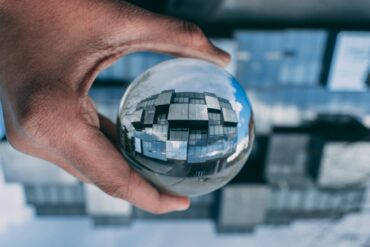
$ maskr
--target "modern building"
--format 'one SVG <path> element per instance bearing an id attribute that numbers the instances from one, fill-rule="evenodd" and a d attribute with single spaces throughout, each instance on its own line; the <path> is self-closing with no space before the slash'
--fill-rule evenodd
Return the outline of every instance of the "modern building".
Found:
<path id="1" fill-rule="evenodd" d="M 236 150 L 237 138 L 237 116 L 229 101 L 214 94 L 206 92 L 202 93 L 190 92 L 176 92 L 173 90 L 167 90 L 143 100 L 137 104 L 136 110 L 131 118 L 131 122 L 135 129 L 133 136 L 130 138 L 126 133 L 123 142 L 127 153 L 134 155 L 136 159 L 142 159 L 144 164 L 152 160 L 161 161 L 164 166 L 158 166 L 158 171 L 160 172 L 166 169 L 165 165 L 167 161 L 176 161 L 178 164 L 183 163 L 187 168 L 190 163 L 194 167 L 198 164 L 202 164 L 202 171 L 208 174 L 192 174 L 195 175 L 204 175 L 211 174 L 223 168 L 219 166 L 219 159 L 225 159 Z M 176 168 L 172 170 L 176 173 Z"/>
<path id="2" fill-rule="evenodd" d="M 265 175 L 268 182 L 272 185 L 295 187 L 305 187 L 312 186 L 315 182 L 317 178 L 320 165 L 321 154 L 323 146 L 323 141 L 316 137 L 301 133 L 296 134 L 292 133 L 285 134 L 277 133 L 271 134 L 268 150 L 267 160 L 265 170 Z"/>
<path id="3" fill-rule="evenodd" d="M 269 187 L 265 185 L 256 185 L 238 184 L 236 185 L 231 185 L 227 186 L 221 190 L 218 213 L 216 222 L 217 230 L 220 232 L 242 232 L 254 230 L 254 227 L 265 222 L 267 213 L 269 206 L 271 194 Z"/>
<path id="4" fill-rule="evenodd" d="M 234 36 L 237 42 L 237 78 L 244 88 L 273 88 L 284 85 L 294 86 L 313 85 L 319 85 L 321 78 L 321 73 L 322 61 L 325 49 L 327 34 L 325 30 L 297 30 L 290 29 L 286 30 L 262 31 L 244 30 L 236 31 Z"/>
<path id="5" fill-rule="evenodd" d="M 368 91 L 370 83 L 370 32 L 360 31 L 345 31 L 338 34 L 334 52 L 334 58 L 331 67 L 328 80 L 328 86 L 330 90 L 349 91 Z"/>
<path id="6" fill-rule="evenodd" d="M 3 169 L 5 181 L 9 183 L 21 183 L 24 188 L 24 192 L 27 203 L 34 206 L 36 214 L 41 215 L 81 215 L 85 213 L 85 205 L 83 189 L 83 185 L 76 179 L 61 169 L 49 162 L 29 156 L 15 150 L 6 142 L 0 142 L 0 163 Z"/>
<path id="7" fill-rule="evenodd" d="M 298 127 L 308 121 L 313 121 L 319 116 L 324 114 L 328 115 L 346 115 L 354 117 L 368 127 L 370 127 L 370 106 L 368 103 L 370 99 L 370 92 L 329 91 L 322 87 L 308 87 L 304 86 L 300 87 L 291 87 L 283 86 L 276 88 L 267 90 L 260 90 L 252 89 L 248 90 L 248 94 L 251 100 L 252 106 L 254 110 L 254 116 L 256 124 L 256 129 L 257 135 L 262 134 L 270 134 L 273 128 L 277 126 Z"/>
<path id="8" fill-rule="evenodd" d="M 323 187 L 336 188 L 341 188 L 351 186 L 364 186 L 370 178 L 370 141 L 350 142 L 337 141 L 335 142 L 326 142 L 323 151 L 318 179 L 318 184 Z"/>
<path id="9" fill-rule="evenodd" d="M 271 192 L 270 203 L 267 212 L 265 224 L 287 224 L 298 219 L 321 218 L 331 218 L 336 219 L 348 213 L 359 211 L 361 208 L 366 191 L 364 187 L 350 187 L 339 189 L 318 188 L 313 186 L 308 188 L 270 187 Z"/>
<path id="10" fill-rule="evenodd" d="M 5 181 L 9 183 L 20 183 L 23 187 L 26 203 L 35 208 L 35 214 L 39 216 L 65 216 L 86 215 L 91 217 L 95 225 L 127 225 L 131 220 L 132 208 L 131 204 L 119 199 L 113 198 L 91 185 L 83 184 L 63 170 L 51 163 L 19 152 L 14 149 L 6 142 L 0 142 L 0 162 L 3 172 Z"/>

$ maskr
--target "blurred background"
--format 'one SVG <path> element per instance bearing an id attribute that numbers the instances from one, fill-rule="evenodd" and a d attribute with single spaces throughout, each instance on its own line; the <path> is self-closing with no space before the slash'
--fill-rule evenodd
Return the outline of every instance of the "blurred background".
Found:
<path id="1" fill-rule="evenodd" d="M 94 187 L 83 184 L 50 163 L 19 153 L 7 144 L 0 107 L 0 246 L 221 246 L 370 246 L 370 0 L 315 0 L 305 1 L 283 0 L 136 0 L 131 2 L 152 11 L 192 21 L 199 25 L 214 43 L 232 55 L 232 62 L 226 69 L 239 80 L 250 98 L 255 113 L 256 139 L 252 154 L 240 174 L 227 186 L 209 195 L 193 198 L 190 210 L 162 215 L 153 215 L 136 208 L 125 202 L 109 197 Z M 99 75 L 90 93 L 96 102 L 99 111 L 115 121 L 120 99 L 130 82 L 146 69 L 171 57 L 146 51 L 125 56 Z"/>

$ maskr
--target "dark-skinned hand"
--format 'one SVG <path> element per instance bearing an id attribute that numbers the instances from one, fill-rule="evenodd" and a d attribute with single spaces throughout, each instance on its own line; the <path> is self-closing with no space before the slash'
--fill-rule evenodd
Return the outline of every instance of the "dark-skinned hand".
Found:
<path id="1" fill-rule="evenodd" d="M 11 145 L 22 152 L 48 160 L 83 181 L 94 184 L 106 193 L 127 201 L 147 211 L 154 213 L 162 213 L 187 209 L 189 205 L 189 198 L 165 194 L 158 191 L 131 168 L 112 142 L 115 135 L 115 125 L 97 112 L 93 101 L 87 94 L 98 73 L 109 66 L 122 56 L 128 53 L 145 50 L 170 54 L 176 56 L 199 58 L 224 66 L 229 62 L 229 55 L 212 45 L 197 26 L 190 23 L 152 13 L 122 1 L 95 0 L 76 0 L 72 1 L 46 0 L 22 1 L 0 0 L 0 94 L 3 107 L 7 137 Z"/>

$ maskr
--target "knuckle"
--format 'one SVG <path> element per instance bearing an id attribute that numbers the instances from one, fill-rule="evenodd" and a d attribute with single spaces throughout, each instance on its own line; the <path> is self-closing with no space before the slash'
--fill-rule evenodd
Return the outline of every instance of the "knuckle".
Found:
<path id="1" fill-rule="evenodd" d="M 198 26 L 193 23 L 185 21 L 180 21 L 180 26 L 183 33 L 188 39 L 188 40 L 191 45 L 200 46 L 207 44 L 207 39 L 204 34 L 202 30 Z"/>
<path id="2" fill-rule="evenodd" d="M 110 184 L 98 185 L 99 188 L 106 193 L 114 197 L 128 201 L 130 201 L 130 198 L 129 185 L 124 183 L 125 184 Z"/>
<path id="3" fill-rule="evenodd" d="M 31 92 L 24 97 L 20 97 L 15 103 L 12 108 L 14 117 L 8 129 L 8 138 L 11 144 L 18 150 L 23 148 L 23 146 L 33 145 L 34 141 L 40 144 L 44 144 L 53 147 L 56 145 L 58 135 L 60 134 L 58 125 L 60 125 L 62 116 L 55 105 L 52 98 L 52 94 L 50 94 L 39 92 Z"/>
<path id="4" fill-rule="evenodd" d="M 19 151 L 24 152 L 26 151 L 26 148 L 27 144 L 24 138 L 23 139 L 19 132 L 20 131 L 17 131 L 12 128 L 7 130 L 7 140 L 10 145 L 15 149 Z"/>

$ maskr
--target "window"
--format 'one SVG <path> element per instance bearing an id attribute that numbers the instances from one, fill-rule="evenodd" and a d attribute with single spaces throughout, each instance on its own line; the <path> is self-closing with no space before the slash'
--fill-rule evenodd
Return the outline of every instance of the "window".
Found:
<path id="1" fill-rule="evenodd" d="M 232 109 L 230 103 L 228 102 L 219 100 L 219 103 L 222 108 Z"/>
<path id="2" fill-rule="evenodd" d="M 192 98 L 191 100 L 190 98 L 190 103 L 193 104 L 205 104 L 205 103 L 204 99 L 200 99 Z"/>
<path id="3" fill-rule="evenodd" d="M 207 159 L 208 151 L 208 147 L 206 146 L 189 146 L 188 151 L 188 162 L 191 163 L 201 163 L 206 161 Z"/>
<path id="4" fill-rule="evenodd" d="M 189 132 L 187 128 L 171 128 L 170 131 L 170 140 L 175 141 L 188 141 L 188 138 Z"/>
<path id="5" fill-rule="evenodd" d="M 188 103 L 189 102 L 189 98 L 185 97 L 175 97 L 173 101 L 175 103 Z"/>
<path id="6" fill-rule="evenodd" d="M 236 136 L 236 127 L 230 126 L 224 126 L 224 129 L 223 130 L 225 135 L 229 137 L 233 137 Z"/>
<path id="7" fill-rule="evenodd" d="M 144 119 L 144 124 L 153 124 L 154 120 L 155 112 L 155 107 L 150 107 L 152 108 L 149 108 L 145 110 Z"/>
<path id="8" fill-rule="evenodd" d="M 205 130 L 190 130 L 189 137 L 189 145 L 205 145 L 207 140 L 207 131 Z"/>
<path id="9" fill-rule="evenodd" d="M 168 159 L 185 160 L 187 159 L 187 142 L 185 141 L 166 141 L 166 156 Z"/>
<path id="10" fill-rule="evenodd" d="M 163 92 L 157 96 L 155 100 L 153 98 L 153 104 L 155 104 L 157 106 L 162 105 L 166 105 L 170 104 L 173 92 L 171 91 L 169 92 Z"/>
<path id="11" fill-rule="evenodd" d="M 189 120 L 207 121 L 208 120 L 207 107 L 206 105 L 196 104 L 190 104 L 189 107 Z"/>
<path id="12" fill-rule="evenodd" d="M 145 156 L 162 160 L 165 160 L 165 156 L 166 146 L 165 142 L 157 141 L 144 141 L 143 144 L 143 152 Z"/>
<path id="13" fill-rule="evenodd" d="M 224 122 L 235 123 L 239 122 L 238 121 L 236 113 L 231 109 L 223 108 L 222 109 L 223 118 Z"/>
<path id="14" fill-rule="evenodd" d="M 166 124 L 167 122 L 167 117 L 166 113 L 160 113 L 162 114 L 158 114 L 157 119 L 157 123 L 160 124 Z"/>
<path id="15" fill-rule="evenodd" d="M 220 108 L 219 102 L 217 98 L 212 96 L 206 95 L 205 98 L 206 103 L 208 107 L 208 108 L 212 109 L 216 109 L 219 110 Z"/>
<path id="16" fill-rule="evenodd" d="M 168 120 L 188 120 L 189 118 L 189 104 L 171 104 L 169 108 Z"/>
<path id="17" fill-rule="evenodd" d="M 221 125 L 213 125 L 209 126 L 209 135 L 212 136 L 222 136 L 223 134 L 223 129 Z"/>
<path id="18" fill-rule="evenodd" d="M 168 125 L 153 124 L 153 131 L 152 133 L 157 140 L 161 140 L 163 141 L 167 140 Z"/>
<path id="19" fill-rule="evenodd" d="M 222 114 L 218 113 L 209 112 L 208 115 L 209 120 L 209 124 L 216 125 L 220 125 L 221 123 L 221 115 Z"/>

